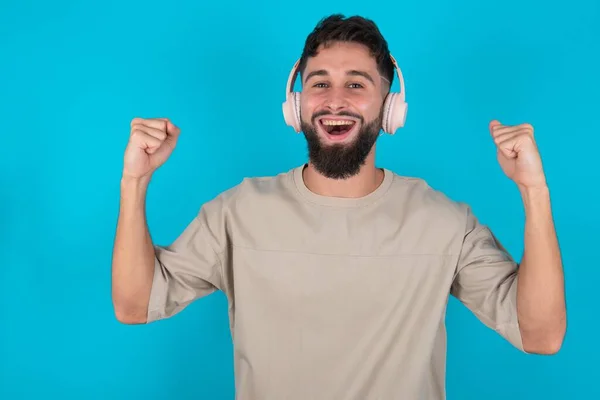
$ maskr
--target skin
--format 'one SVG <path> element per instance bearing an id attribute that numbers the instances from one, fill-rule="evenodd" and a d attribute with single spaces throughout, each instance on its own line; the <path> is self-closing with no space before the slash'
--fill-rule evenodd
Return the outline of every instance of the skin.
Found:
<path id="1" fill-rule="evenodd" d="M 495 120 L 489 123 L 489 131 L 496 145 L 498 161 L 506 176 L 516 184 L 521 195 L 525 211 L 524 254 L 518 271 L 519 283 L 517 293 L 517 304 L 519 323 L 525 351 L 538 354 L 555 354 L 561 348 L 566 331 L 566 311 L 563 268 L 559 246 L 552 215 L 550 196 L 539 151 L 534 138 L 534 127 L 527 123 L 512 126 L 504 125 Z"/>
<path id="2" fill-rule="evenodd" d="M 529 124 L 503 125 L 496 120 L 489 123 L 489 132 L 497 148 L 498 161 L 506 176 L 516 184 L 522 197 L 526 217 L 524 238 L 525 248 L 518 272 L 519 280 L 517 299 L 518 316 L 525 352 L 541 354 L 554 354 L 561 348 L 566 329 L 566 313 L 562 262 L 552 216 L 549 192 L 539 152 L 534 139 L 534 128 Z M 146 119 L 134 118 L 131 123 L 130 139 L 125 152 L 123 172 L 121 182 L 121 202 L 113 254 L 112 277 L 112 299 L 117 319 L 125 324 L 145 323 L 154 267 L 153 248 L 145 217 L 146 190 L 152 175 L 170 156 L 177 142 L 180 131 L 169 119 L 161 118 Z M 389 89 L 388 82 L 378 73 L 375 62 L 364 46 L 350 43 L 339 43 L 321 50 L 316 57 L 310 59 L 305 70 L 301 100 L 302 118 L 305 124 L 312 124 L 311 117 L 315 112 L 326 112 L 334 115 L 343 111 L 360 115 L 365 123 L 373 121 L 380 115 L 385 96 Z M 375 166 L 375 144 L 357 174 L 345 179 L 331 179 L 320 174 L 309 162 L 304 174 L 306 185 L 314 192 L 325 196 L 348 197 L 362 197 L 376 189 L 383 181 L 383 172 Z M 361 71 L 372 78 L 347 74 L 352 70 Z M 321 145 L 331 145 L 326 136 L 320 133 Z M 357 128 L 354 135 L 345 139 L 347 145 L 356 139 Z M 313 71 L 325 71 L 327 74 L 311 75 Z"/>
<path id="3" fill-rule="evenodd" d="M 166 118 L 154 118 L 150 119 L 134 118 L 131 122 L 130 138 L 124 154 L 124 166 L 121 181 L 121 191 L 120 206 L 113 252 L 112 271 L 112 299 L 116 317 L 121 322 L 127 324 L 138 324 L 145 323 L 147 319 L 147 312 L 154 270 L 154 250 L 147 224 L 145 209 L 146 192 L 152 175 L 170 156 L 176 144 L 181 130 Z"/>
<path id="4" fill-rule="evenodd" d="M 301 98 L 301 117 L 304 123 L 312 125 L 311 116 L 318 112 L 325 111 L 332 115 L 342 112 L 349 112 L 362 116 L 365 123 L 375 120 L 379 115 L 389 87 L 388 83 L 378 72 L 376 63 L 365 46 L 354 43 L 337 43 L 325 48 L 320 48 L 316 56 L 308 60 L 303 76 Z M 366 158 L 365 163 L 357 174 L 347 179 L 332 179 L 324 176 L 318 172 L 310 161 L 304 172 L 304 179 L 308 188 L 315 193 L 326 196 L 345 197 L 362 197 L 376 189 L 383 180 L 383 171 L 375 166 L 375 155 L 376 145 L 374 145 Z M 360 130 L 361 126 L 343 142 L 347 145 L 356 140 L 356 135 Z M 319 134 L 323 146 L 334 144 L 325 135 Z M 352 75 L 348 72 L 354 70 L 368 74 L 371 79 L 362 76 Z M 327 74 L 312 75 L 317 71 L 323 71 Z M 318 128 L 317 133 L 323 133 Z"/>

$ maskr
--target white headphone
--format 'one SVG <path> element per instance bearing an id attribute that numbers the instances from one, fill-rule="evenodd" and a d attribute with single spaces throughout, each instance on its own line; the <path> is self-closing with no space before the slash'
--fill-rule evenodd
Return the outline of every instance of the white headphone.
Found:
<path id="1" fill-rule="evenodd" d="M 392 135 L 400 128 L 404 126 L 407 112 L 407 104 L 405 100 L 405 90 L 403 76 L 401 71 L 394 57 L 390 55 L 391 60 L 396 70 L 400 86 L 400 92 L 390 92 L 386 97 L 383 107 L 382 128 L 385 133 Z M 297 69 L 300 61 L 299 59 L 294 65 L 288 79 L 286 91 L 286 99 L 282 106 L 285 121 L 287 125 L 293 127 L 296 132 L 301 132 L 300 101 L 300 92 L 294 92 L 293 87 L 298 73 Z"/>

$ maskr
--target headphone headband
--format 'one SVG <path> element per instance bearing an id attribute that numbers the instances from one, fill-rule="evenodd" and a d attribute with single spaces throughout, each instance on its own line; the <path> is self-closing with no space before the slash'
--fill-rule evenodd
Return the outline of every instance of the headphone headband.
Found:
<path id="1" fill-rule="evenodd" d="M 298 72 L 297 70 L 300 62 L 299 58 L 295 63 L 288 78 L 287 85 L 286 95 L 286 99 L 288 99 L 290 95 L 293 90 L 293 86 L 295 83 Z"/>

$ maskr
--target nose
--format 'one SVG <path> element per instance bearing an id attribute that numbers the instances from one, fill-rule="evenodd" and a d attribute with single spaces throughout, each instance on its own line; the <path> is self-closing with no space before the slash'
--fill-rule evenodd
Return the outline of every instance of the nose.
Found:
<path id="1" fill-rule="evenodd" d="M 324 103 L 325 108 L 331 111 L 339 111 L 345 109 L 348 105 L 347 100 L 343 93 L 341 89 L 336 88 L 332 88 L 332 89 L 328 91 L 327 96 L 326 94 L 325 105 Z"/>

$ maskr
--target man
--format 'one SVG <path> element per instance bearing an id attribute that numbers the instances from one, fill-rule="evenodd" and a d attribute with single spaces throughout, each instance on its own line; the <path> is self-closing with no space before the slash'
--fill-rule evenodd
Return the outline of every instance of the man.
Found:
<path id="1" fill-rule="evenodd" d="M 493 120 L 489 127 L 502 169 L 521 191 L 526 215 L 524 255 L 519 267 L 465 204 L 454 202 L 418 178 L 403 177 L 375 165 L 375 143 L 382 125 L 383 105 L 391 85 L 394 69 L 386 42 L 373 22 L 359 17 L 345 18 L 336 14 L 321 21 L 308 37 L 299 65 L 302 90 L 299 101 L 301 126 L 308 143 L 309 163 L 272 177 L 247 179 L 203 205 L 180 237 L 168 247 L 154 246 L 147 227 L 144 208 L 146 189 L 154 171 L 168 159 L 181 132 L 169 119 L 134 119 L 124 161 L 121 204 L 113 259 L 113 299 L 117 320 L 129 324 L 147 323 L 172 316 L 197 299 L 221 289 L 228 298 L 231 329 L 235 347 L 236 390 L 238 399 L 443 399 L 446 348 L 444 318 L 449 293 L 464 303 L 480 320 L 519 349 L 527 353 L 552 354 L 559 350 L 565 333 L 566 319 L 561 259 L 552 220 L 549 193 L 530 124 L 505 126 Z"/>

